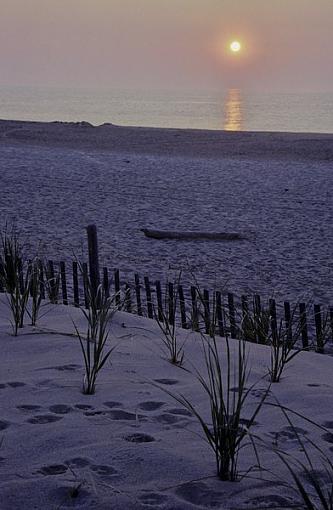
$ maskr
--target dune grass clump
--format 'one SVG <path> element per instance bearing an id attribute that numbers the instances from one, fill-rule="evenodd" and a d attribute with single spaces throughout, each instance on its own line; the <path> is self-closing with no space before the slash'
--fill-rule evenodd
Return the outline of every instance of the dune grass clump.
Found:
<path id="1" fill-rule="evenodd" d="M 109 324 L 119 307 L 116 303 L 116 296 L 108 296 L 105 292 L 102 285 L 98 286 L 97 291 L 94 290 L 88 277 L 87 276 L 85 284 L 88 309 L 82 308 L 81 309 L 87 321 L 87 332 L 85 337 L 79 332 L 77 326 L 74 324 L 77 336 L 78 336 L 84 360 L 85 370 L 85 374 L 83 384 L 83 393 L 89 395 L 94 394 L 96 385 L 97 376 L 111 355 L 115 347 L 108 346 L 109 332 Z"/>
<path id="2" fill-rule="evenodd" d="M 161 339 L 168 355 L 168 361 L 172 364 L 181 367 L 184 361 L 184 342 L 179 342 L 176 324 L 176 313 L 178 298 L 178 288 L 180 279 L 180 275 L 177 282 L 177 285 L 172 284 L 169 291 L 168 296 L 165 300 L 165 306 L 159 306 L 158 310 L 154 309 L 154 316 L 162 335 Z"/>
<path id="3" fill-rule="evenodd" d="M 251 391 L 255 385 L 248 388 L 246 386 L 249 374 L 245 341 L 239 341 L 233 353 L 228 337 L 218 340 L 225 344 L 225 354 L 220 353 L 215 335 L 212 330 L 210 337 L 202 336 L 202 347 L 205 369 L 205 374 L 195 368 L 191 370 L 200 384 L 206 396 L 210 411 L 210 420 L 206 419 L 201 411 L 197 409 L 190 399 L 183 395 L 174 394 L 168 390 L 164 390 L 180 404 L 186 408 L 198 421 L 204 434 L 205 439 L 214 453 L 217 476 L 223 481 L 235 481 L 239 478 L 238 465 L 239 456 L 248 439 L 247 445 L 252 445 L 256 454 L 252 436 L 250 430 L 267 396 L 269 388 L 264 392 L 262 397 L 254 409 L 250 417 L 245 419 L 244 409 Z M 225 360 L 226 367 L 222 365 L 222 355 Z"/>
<path id="4" fill-rule="evenodd" d="M 301 333 L 301 320 L 293 321 L 294 326 L 292 334 L 288 333 L 292 330 L 285 326 L 281 319 L 278 327 L 273 327 L 271 332 L 268 337 L 267 342 L 270 347 L 270 363 L 269 372 L 271 383 L 278 383 L 287 365 L 301 352 L 305 350 L 304 348 L 297 345 L 300 339 Z"/>
<path id="5" fill-rule="evenodd" d="M 286 367 L 298 354 L 306 349 L 301 344 L 302 322 L 302 318 L 296 311 L 300 308 L 298 303 L 291 312 L 288 325 L 282 318 L 277 322 L 276 315 L 272 310 L 259 309 L 259 310 L 254 309 L 253 317 L 249 311 L 243 315 L 241 326 L 241 335 L 243 339 L 269 346 L 270 350 L 270 362 L 268 370 L 271 383 L 278 383 Z"/>
<path id="6" fill-rule="evenodd" d="M 30 286 L 30 276 L 28 270 L 24 275 L 24 248 L 20 241 L 19 236 L 13 227 L 10 231 L 6 227 L 4 231 L 0 233 L 0 280 L 6 294 L 11 312 L 12 316 L 11 324 L 12 324 L 14 336 L 18 335 L 18 329 L 23 327 L 24 323 L 24 318 L 28 302 Z"/>

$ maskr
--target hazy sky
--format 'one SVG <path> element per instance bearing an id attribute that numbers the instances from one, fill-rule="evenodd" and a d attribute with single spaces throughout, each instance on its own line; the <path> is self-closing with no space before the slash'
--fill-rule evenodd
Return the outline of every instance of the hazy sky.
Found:
<path id="1" fill-rule="evenodd" d="M 193 89 L 214 88 L 228 86 L 268 90 L 286 90 L 333 91 L 333 0 L 0 0 L 0 84 L 15 85 L 57 85 L 171 89 L 177 87 L 189 87 Z M 241 53 L 233 55 L 226 49 L 232 39 L 239 39 L 244 47 Z"/>

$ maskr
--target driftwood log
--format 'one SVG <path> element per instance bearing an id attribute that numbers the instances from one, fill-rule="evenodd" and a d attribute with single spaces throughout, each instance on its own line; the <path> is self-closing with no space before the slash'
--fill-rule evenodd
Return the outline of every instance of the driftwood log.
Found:
<path id="1" fill-rule="evenodd" d="M 233 240 L 242 240 L 246 238 L 240 233 L 226 232 L 211 232 L 189 231 L 164 231 L 148 229 L 140 229 L 145 235 L 147 237 L 157 239 L 167 239 L 190 240 L 199 240 L 203 239 L 218 240 L 232 241 Z"/>

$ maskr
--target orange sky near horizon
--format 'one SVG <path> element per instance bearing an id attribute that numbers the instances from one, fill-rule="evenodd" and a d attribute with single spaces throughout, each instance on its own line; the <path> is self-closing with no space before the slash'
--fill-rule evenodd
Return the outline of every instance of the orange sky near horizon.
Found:
<path id="1" fill-rule="evenodd" d="M 327 0 L 178 0 L 0 0 L 0 85 L 58 85 L 165 89 L 180 88 L 203 89 L 226 87 L 246 88 L 268 91 L 333 91 L 333 0 Z M 229 48 L 231 40 L 240 40 L 243 51 L 233 55 Z"/>

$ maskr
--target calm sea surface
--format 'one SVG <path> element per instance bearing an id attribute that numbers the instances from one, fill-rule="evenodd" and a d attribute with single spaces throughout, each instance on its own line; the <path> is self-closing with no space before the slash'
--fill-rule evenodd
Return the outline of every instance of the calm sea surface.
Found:
<path id="1" fill-rule="evenodd" d="M 96 125 L 108 122 L 123 125 L 162 127 L 263 131 L 309 132 L 333 133 L 333 93 L 319 94 L 312 93 L 296 94 L 259 94 L 236 89 L 231 89 L 221 92 L 196 93 L 190 92 L 141 92 L 112 90 L 23 87 L 18 88 L 0 87 L 0 119 L 55 121 L 77 121 L 84 120 Z"/>

